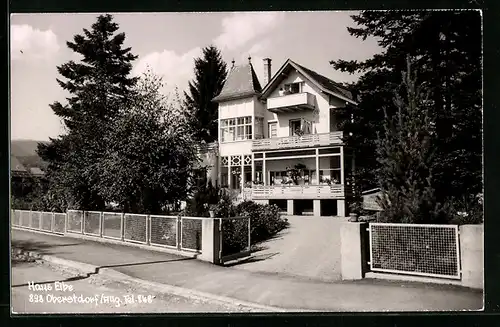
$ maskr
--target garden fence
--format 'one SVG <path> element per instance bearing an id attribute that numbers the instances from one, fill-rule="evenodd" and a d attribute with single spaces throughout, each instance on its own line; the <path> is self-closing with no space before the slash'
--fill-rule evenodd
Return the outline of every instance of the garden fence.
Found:
<path id="1" fill-rule="evenodd" d="M 133 243 L 190 252 L 201 253 L 202 247 L 202 222 L 205 218 L 218 220 L 220 237 L 219 252 L 220 263 L 222 263 L 243 257 L 250 256 L 251 242 L 250 236 L 251 228 L 250 217 L 213 218 L 155 215 L 134 214 L 126 213 L 87 211 L 69 210 L 65 213 L 41 212 L 36 211 L 12 210 L 12 227 L 27 229 L 62 235 L 69 234 L 75 234 L 106 239 L 112 239 L 126 243 Z"/>
<path id="2" fill-rule="evenodd" d="M 18 227 L 29 229 L 42 231 L 55 234 L 65 234 L 66 230 L 66 214 L 62 213 L 46 212 L 41 212 L 22 210 L 12 210 L 12 225 Z"/>
<path id="3" fill-rule="evenodd" d="M 12 210 L 12 226 L 22 228 L 63 235 L 67 233 L 85 235 L 96 237 L 120 240 L 129 243 L 136 243 L 201 253 L 202 221 L 203 217 L 191 217 L 135 214 L 110 212 L 85 211 L 69 210 L 65 213 L 44 212 L 20 210 Z"/>
<path id="4" fill-rule="evenodd" d="M 368 228 L 370 249 L 370 270 L 375 271 L 413 275 L 454 279 L 460 279 L 460 255 L 458 226 L 452 225 L 412 224 L 378 223 L 370 223 Z"/>

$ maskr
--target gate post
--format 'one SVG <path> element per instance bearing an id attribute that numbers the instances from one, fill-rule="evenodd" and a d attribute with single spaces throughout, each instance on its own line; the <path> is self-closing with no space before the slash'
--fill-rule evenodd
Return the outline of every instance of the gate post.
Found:
<path id="1" fill-rule="evenodd" d="M 364 236 L 367 224 L 363 222 L 346 222 L 341 225 L 340 235 L 341 245 L 341 274 L 343 280 L 355 280 L 364 278 L 364 274 L 366 270 L 366 256 Z"/>
<path id="2" fill-rule="evenodd" d="M 220 245 L 221 241 L 220 232 L 220 219 L 216 218 L 207 218 L 202 220 L 202 252 L 199 259 L 203 261 L 207 261 L 216 264 L 220 264 Z"/>
<path id="3" fill-rule="evenodd" d="M 460 228 L 460 234 L 459 238 L 460 246 L 460 253 L 459 258 L 461 262 L 462 278 L 462 285 L 467 287 L 479 289 L 484 289 L 484 230 L 484 225 L 462 225 Z"/>

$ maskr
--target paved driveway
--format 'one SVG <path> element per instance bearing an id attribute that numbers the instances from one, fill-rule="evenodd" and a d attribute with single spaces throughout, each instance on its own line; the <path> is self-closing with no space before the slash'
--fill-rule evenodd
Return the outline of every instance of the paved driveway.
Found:
<path id="1" fill-rule="evenodd" d="M 261 244 L 262 250 L 253 253 L 253 260 L 235 265 L 233 268 L 259 272 L 284 274 L 327 281 L 341 280 L 340 241 L 340 229 L 341 223 L 346 221 L 346 218 L 330 217 L 320 218 L 316 217 L 288 216 L 290 226 L 273 239 Z"/>

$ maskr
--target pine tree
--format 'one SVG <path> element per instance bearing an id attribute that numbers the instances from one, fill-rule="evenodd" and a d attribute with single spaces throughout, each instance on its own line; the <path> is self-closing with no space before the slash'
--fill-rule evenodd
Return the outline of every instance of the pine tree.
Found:
<path id="1" fill-rule="evenodd" d="M 208 143 L 218 140 L 218 104 L 211 100 L 218 95 L 221 91 L 227 76 L 227 65 L 222 59 L 220 51 L 214 46 L 204 47 L 202 56 L 194 60 L 195 66 L 194 70 L 195 76 L 193 81 L 189 82 L 189 91 L 184 93 L 185 101 L 184 105 L 191 115 L 191 125 L 194 132 L 194 136 L 197 141 L 204 141 Z"/>
<path id="2" fill-rule="evenodd" d="M 51 186 L 49 195 L 63 206 L 69 205 L 88 210 L 102 208 L 105 203 L 93 186 L 98 180 L 94 167 L 98 164 L 106 147 L 102 138 L 109 130 L 109 124 L 127 104 L 131 95 L 131 88 L 136 84 L 136 78 L 129 77 L 132 67 L 132 63 L 137 57 L 132 54 L 130 48 L 124 48 L 125 33 L 117 33 L 119 27 L 111 15 L 100 15 L 89 31 L 83 28 L 83 35 L 75 35 L 72 42 L 67 42 L 68 48 L 82 56 L 81 62 L 69 61 L 56 68 L 65 81 L 57 79 L 59 85 L 71 94 L 66 105 L 56 101 L 49 107 L 61 118 L 67 130 L 66 134 L 54 139 L 47 145 L 39 145 L 38 154 L 49 163 L 48 174 Z"/>
<path id="3" fill-rule="evenodd" d="M 382 220 L 386 222 L 419 223 L 444 222 L 447 218 L 442 206 L 436 202 L 435 191 L 433 183 L 433 176 L 436 145 L 436 134 L 431 119 L 426 91 L 422 84 L 418 86 L 417 76 L 411 71 L 411 61 L 408 56 L 407 63 L 407 70 L 403 75 L 401 86 L 395 94 L 394 101 L 397 111 L 394 116 L 389 116 L 386 110 L 383 125 L 383 131 L 376 142 L 377 148 L 377 160 L 380 164 L 377 181 L 384 195 L 380 197 L 378 202 L 384 210 L 381 216 Z"/>
<path id="4" fill-rule="evenodd" d="M 400 84 L 400 72 L 406 69 L 406 55 L 410 54 L 415 61 L 415 69 L 421 82 L 426 81 L 429 94 L 430 118 L 435 127 L 436 139 L 436 157 L 433 163 L 433 182 L 436 189 L 436 197 L 443 203 L 455 198 L 473 196 L 482 191 L 482 118 L 481 18 L 479 11 L 377 11 L 367 11 L 351 17 L 358 26 L 348 28 L 349 33 L 355 37 L 363 39 L 374 37 L 378 38 L 378 43 L 383 49 L 381 53 L 363 61 L 351 61 L 339 60 L 330 62 L 333 67 L 342 71 L 363 73 L 359 80 L 354 86 L 359 95 L 359 106 L 348 108 L 347 115 L 354 115 L 354 124 L 347 118 L 342 129 L 353 133 L 346 141 L 348 146 L 355 150 L 357 183 L 365 189 L 374 188 L 379 166 L 376 153 L 377 134 L 382 132 L 384 115 L 393 116 L 399 109 L 393 104 L 393 94 Z"/>

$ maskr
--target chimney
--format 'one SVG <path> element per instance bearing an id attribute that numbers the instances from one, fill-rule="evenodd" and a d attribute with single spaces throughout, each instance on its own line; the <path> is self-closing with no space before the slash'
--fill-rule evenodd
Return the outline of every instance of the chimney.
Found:
<path id="1" fill-rule="evenodd" d="M 269 58 L 265 58 L 264 60 L 263 58 L 264 66 L 264 85 L 266 85 L 269 83 L 271 75 L 271 61 L 273 61 Z"/>

